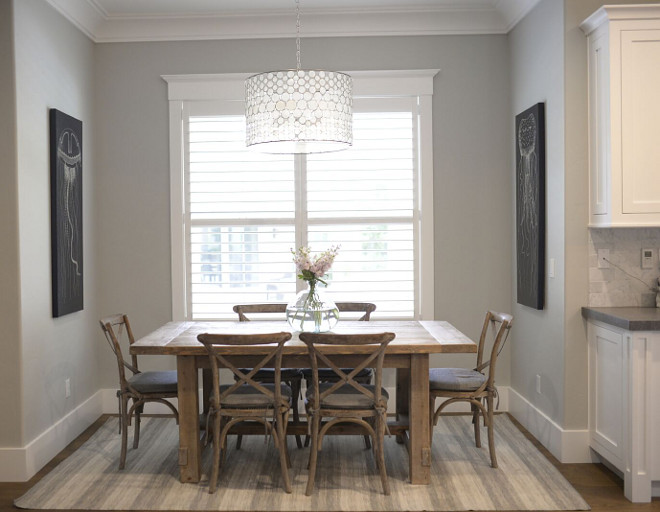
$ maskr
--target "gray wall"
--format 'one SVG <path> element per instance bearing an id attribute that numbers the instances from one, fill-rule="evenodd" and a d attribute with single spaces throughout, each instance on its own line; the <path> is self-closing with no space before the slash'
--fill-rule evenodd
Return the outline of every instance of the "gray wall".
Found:
<path id="1" fill-rule="evenodd" d="M 14 392 L 21 381 L 20 350 L 20 305 L 18 239 L 18 216 L 16 154 L 16 114 L 15 99 L 13 25 L 13 11 L 11 2 L 1 1 L 0 6 L 0 67 L 3 71 L 0 75 L 0 112 L 4 112 L 0 119 L 0 154 L 2 158 L 0 162 L 0 241 L 0 326 L 0 389 L 6 390 L 0 402 L 4 417 L 0 424 L 0 447 L 20 446 L 22 418 L 20 393 Z"/>
<path id="2" fill-rule="evenodd" d="M 581 316 L 581 307 L 589 303 L 588 168 L 587 40 L 579 25 L 592 13 L 607 2 L 600 0 L 542 0 L 531 13 L 509 33 L 511 72 L 512 116 L 536 102 L 546 102 L 546 162 L 547 212 L 546 259 L 556 258 L 556 278 L 546 278 L 546 309 L 538 312 L 514 303 L 514 318 L 511 382 L 516 391 L 565 430 L 583 430 L 587 428 L 587 347 L 585 323 Z M 610 230 L 613 242 L 630 239 L 624 230 Z M 541 375 L 541 395 L 535 392 L 535 375 Z M 648 0 L 618 0 L 617 3 L 653 3 Z"/>
<path id="3" fill-rule="evenodd" d="M 507 310 L 511 302 L 511 228 L 512 216 L 509 143 L 508 68 L 506 36 L 402 37 L 303 39 L 302 66 L 349 70 L 442 68 L 434 83 L 435 242 L 436 258 L 436 317 L 450 321 L 476 339 L 487 308 Z M 104 234 L 99 246 L 100 284 L 100 307 L 103 312 L 128 311 L 132 316 L 137 337 L 171 319 L 168 129 L 167 88 L 161 74 L 253 72 L 296 65 L 294 40 L 269 40 L 102 44 L 96 50 L 97 163 L 98 167 L 98 229 Z M 103 362 L 100 387 L 111 387 L 116 380 L 115 368 Z M 508 384 L 508 362 L 506 354 L 502 359 L 500 384 Z M 172 366 L 174 362 L 152 357 L 146 367 Z M 435 364 L 456 364 L 459 358 L 439 358 Z M 105 362 L 107 354 L 98 354 Z"/>
<path id="4" fill-rule="evenodd" d="M 8 388 L 20 392 L 22 400 L 22 419 L 21 445 L 27 444 L 92 395 L 98 390 L 96 359 L 98 336 L 96 299 L 100 293 L 97 282 L 95 183 L 93 76 L 94 45 L 42 0 L 13 1 L 16 69 L 16 113 L 18 197 L 18 222 L 20 261 L 12 270 L 20 277 L 20 365 L 22 377 Z M 83 194 L 84 310 L 56 319 L 52 318 L 51 303 L 49 132 L 48 108 L 57 108 L 83 121 Z M 65 400 L 64 381 L 67 377 L 71 379 L 72 396 Z"/>
<path id="5" fill-rule="evenodd" d="M 516 303 L 515 290 L 515 257 L 511 264 L 514 287 L 513 300 L 514 327 L 512 331 L 511 386 L 522 396 L 552 419 L 561 425 L 564 417 L 564 253 L 565 189 L 564 172 L 564 58 L 563 3 L 555 0 L 543 0 L 509 33 L 509 47 L 511 63 L 511 124 L 515 115 L 538 102 L 545 102 L 546 126 L 546 260 L 554 257 L 556 264 L 555 278 L 546 279 L 545 309 L 538 311 Z M 536 375 L 541 375 L 541 395 L 535 392 Z M 509 178 L 509 187 L 515 187 L 515 164 Z M 515 234 L 515 223 L 509 227 Z"/>

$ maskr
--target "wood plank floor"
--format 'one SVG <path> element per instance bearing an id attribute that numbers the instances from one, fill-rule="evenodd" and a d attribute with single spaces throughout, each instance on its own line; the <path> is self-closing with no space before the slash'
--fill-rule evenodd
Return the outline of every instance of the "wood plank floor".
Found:
<path id="1" fill-rule="evenodd" d="M 599 512 L 660 511 L 660 499 L 654 499 L 650 504 L 632 504 L 623 497 L 623 481 L 601 464 L 561 464 L 532 436 L 518 423 L 512 418 L 514 422 L 526 436 L 559 470 L 576 489 L 592 508 L 592 512 Z M 13 505 L 13 500 L 21 495 L 60 462 L 71 454 L 91 436 L 105 421 L 108 416 L 103 416 L 61 452 L 35 476 L 30 481 L 22 483 L 0 483 L 0 512 L 16 511 Z"/>

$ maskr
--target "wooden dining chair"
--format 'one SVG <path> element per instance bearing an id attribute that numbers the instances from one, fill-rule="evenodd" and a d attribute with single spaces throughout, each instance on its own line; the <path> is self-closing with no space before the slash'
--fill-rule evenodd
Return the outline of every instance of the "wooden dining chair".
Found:
<path id="1" fill-rule="evenodd" d="M 253 334 L 212 334 L 206 333 L 198 335 L 198 340 L 203 343 L 208 353 L 212 376 L 212 389 L 209 406 L 207 426 L 212 420 L 211 432 L 213 441 L 213 463 L 208 493 L 214 493 L 217 486 L 221 460 L 221 454 L 226 453 L 226 438 L 229 431 L 235 424 L 245 421 L 261 422 L 272 437 L 278 450 L 284 489 L 286 493 L 292 493 L 288 468 L 290 464 L 286 443 L 286 430 L 292 398 L 292 389 L 281 380 L 282 351 L 285 342 L 291 339 L 291 333 L 287 332 Z M 255 367 L 247 371 L 234 366 L 226 356 L 230 351 L 227 346 L 244 346 L 268 345 L 268 352 Z M 274 375 L 272 383 L 260 382 L 254 378 L 262 367 L 273 364 Z M 230 369 L 238 380 L 234 384 L 220 385 L 219 371 L 221 367 Z"/>
<path id="2" fill-rule="evenodd" d="M 388 345 L 395 337 L 394 333 L 344 334 L 302 332 L 298 338 L 307 345 L 313 378 L 311 388 L 306 391 L 306 407 L 312 443 L 309 462 L 309 477 L 306 489 L 306 495 L 310 496 L 313 490 L 317 467 L 318 454 L 322 447 L 323 438 L 332 427 L 340 423 L 350 423 L 360 425 L 372 439 L 373 451 L 379 471 L 384 494 L 389 496 L 390 492 L 384 457 L 384 435 L 387 429 L 387 403 L 389 396 L 387 392 L 382 386 L 382 371 L 385 352 Z M 361 348 L 355 352 L 358 358 L 363 355 L 362 361 L 347 374 L 323 353 L 322 345 L 353 345 Z M 365 367 L 374 367 L 375 384 L 365 384 L 357 381 L 355 377 Z M 319 382 L 319 367 L 331 369 L 338 377 L 338 382 Z M 323 418 L 331 418 L 324 423 Z"/>
<path id="3" fill-rule="evenodd" d="M 128 429 L 134 416 L 134 428 L 133 449 L 138 449 L 140 429 L 140 418 L 145 402 L 160 402 L 170 408 L 178 424 L 178 411 L 167 399 L 177 397 L 177 371 L 153 371 L 141 372 L 138 368 L 138 356 L 132 355 L 130 364 L 125 360 L 122 353 L 120 341 L 127 339 L 129 348 L 135 341 L 127 315 L 123 314 L 118 314 L 100 319 L 100 325 L 105 337 L 116 357 L 119 376 L 119 388 L 117 395 L 119 402 L 119 428 L 122 438 L 119 469 L 124 469 L 127 451 Z M 129 377 L 126 376 L 126 368 L 133 374 Z"/>
<path id="4" fill-rule="evenodd" d="M 488 311 L 486 315 L 479 340 L 476 365 L 473 369 L 455 368 L 430 368 L 430 411 L 435 411 L 431 416 L 431 432 L 446 407 L 453 403 L 460 402 L 468 402 L 471 406 L 476 447 L 481 447 L 480 430 L 480 415 L 483 416 L 484 425 L 487 427 L 490 458 L 492 467 L 497 469 L 497 461 L 494 442 L 493 403 L 497 393 L 495 382 L 495 374 L 497 359 L 509 334 L 512 323 L 512 315 Z M 486 345 L 492 342 L 490 358 L 484 361 L 484 355 L 486 351 Z M 435 402 L 438 397 L 446 399 L 435 410 Z"/>
<path id="5" fill-rule="evenodd" d="M 372 303 L 362 302 L 337 302 L 336 305 L 340 313 L 358 313 L 358 315 L 354 315 L 349 319 L 360 321 L 369 321 L 371 315 L 376 309 L 376 305 Z M 319 382 L 338 382 L 339 377 L 335 372 L 328 368 L 319 368 Z M 373 374 L 372 368 L 366 367 L 359 371 L 354 377 L 356 381 L 365 384 L 369 384 L 372 382 Z M 302 373 L 305 380 L 307 389 L 311 388 L 313 378 L 311 368 L 303 368 Z M 367 449 L 371 448 L 370 437 L 366 434 L 364 437 L 365 445 Z M 304 444 L 305 447 L 309 446 L 310 437 L 306 436 Z M 353 368 L 342 368 L 342 371 L 347 374 L 351 372 Z"/>
<path id="6" fill-rule="evenodd" d="M 233 310 L 238 316 L 240 322 L 252 321 L 247 315 L 256 315 L 251 318 L 284 320 L 287 304 L 281 303 L 267 303 L 263 304 L 250 304 L 234 305 Z M 294 425 L 300 425 L 300 419 L 298 405 L 298 398 L 301 394 L 301 389 L 303 374 L 301 370 L 297 368 L 281 368 L 281 380 L 286 383 L 291 387 L 293 399 L 292 409 L 293 408 L 292 420 Z M 271 368 L 262 368 L 255 374 L 253 378 L 258 381 L 266 383 L 274 383 L 274 370 Z M 302 448 L 303 444 L 300 435 L 296 435 L 295 437 L 298 448 Z M 236 448 L 240 450 L 242 439 L 242 435 L 237 435 Z M 246 368 L 241 371 L 246 372 L 250 370 Z"/>

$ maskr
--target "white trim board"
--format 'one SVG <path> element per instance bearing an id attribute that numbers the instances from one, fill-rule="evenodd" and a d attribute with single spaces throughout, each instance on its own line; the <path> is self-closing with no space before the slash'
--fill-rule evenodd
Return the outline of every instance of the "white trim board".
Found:
<path id="1" fill-rule="evenodd" d="M 292 38 L 296 29 L 291 20 L 292 7 L 276 8 L 263 1 L 261 9 L 218 8 L 211 12 L 196 10 L 194 1 L 179 2 L 182 7 L 173 11 L 157 7 L 145 12 L 143 3 L 139 11 L 115 9 L 110 11 L 103 8 L 104 0 L 46 0 L 49 4 L 93 41 L 99 43 L 152 41 Z M 393 6 L 358 6 L 351 8 L 333 8 L 331 2 L 325 2 L 325 8 L 304 9 L 301 33 L 303 37 L 390 36 L 403 36 L 469 34 L 507 34 L 540 0 L 473 0 L 466 6 L 466 0 L 444 0 L 436 5 L 424 5 L 407 4 L 404 0 Z"/>
<path id="2" fill-rule="evenodd" d="M 102 391 L 98 391 L 75 409 L 54 424 L 25 446 L 17 448 L 0 448 L 0 482 L 23 482 L 28 480 L 33 476 L 64 448 L 75 439 L 96 420 L 102 415 Z"/>
<path id="3" fill-rule="evenodd" d="M 511 415 L 518 421 L 562 463 L 588 463 L 593 462 L 589 447 L 589 429 L 579 430 L 568 430 L 564 429 L 512 388 L 508 388 L 508 409 Z"/>

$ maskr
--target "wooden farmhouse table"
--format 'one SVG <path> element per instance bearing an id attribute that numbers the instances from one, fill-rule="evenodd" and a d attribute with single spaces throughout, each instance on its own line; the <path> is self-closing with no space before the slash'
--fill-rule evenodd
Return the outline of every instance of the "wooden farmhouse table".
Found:
<path id="1" fill-rule="evenodd" d="M 429 401 L 429 355 L 435 353 L 474 353 L 478 349 L 472 340 L 445 321 L 376 321 L 367 322 L 353 321 L 340 321 L 332 332 L 339 333 L 393 332 L 397 337 L 388 345 L 383 367 L 396 368 L 396 421 L 388 422 L 390 432 L 406 443 L 409 454 L 409 479 L 412 484 L 429 484 L 431 460 Z M 199 368 L 208 368 L 208 357 L 204 347 L 197 339 L 199 333 L 247 333 L 291 331 L 289 325 L 282 321 L 222 322 L 170 322 L 135 342 L 130 349 L 132 355 L 164 355 L 177 357 L 178 387 L 180 481 L 185 482 L 199 482 L 201 475 L 201 449 L 199 419 Z M 310 367 L 306 345 L 299 340 L 296 332 L 291 339 L 285 344 L 282 367 Z M 234 365 L 251 368 L 268 351 L 263 347 L 226 346 L 226 354 Z M 341 367 L 355 367 L 356 354 L 363 353 L 367 347 L 328 345 L 324 351 Z M 299 432 L 288 428 L 288 433 L 305 433 L 306 426 L 298 425 Z"/>

